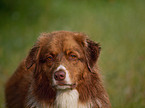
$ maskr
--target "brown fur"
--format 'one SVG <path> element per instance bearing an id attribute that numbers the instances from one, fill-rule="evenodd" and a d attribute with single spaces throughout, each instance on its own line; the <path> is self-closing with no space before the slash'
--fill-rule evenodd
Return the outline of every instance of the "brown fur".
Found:
<path id="1" fill-rule="evenodd" d="M 100 45 L 88 39 L 87 36 L 81 33 L 62 31 L 57 31 L 59 32 L 55 32 L 47 34 L 42 34 L 42 36 L 40 36 L 38 40 L 31 50 L 27 57 L 19 66 L 13 75 L 9 80 L 6 85 L 5 91 L 6 101 L 6 106 L 9 108 L 19 108 L 32 107 L 26 105 L 28 98 L 32 96 L 35 97 L 36 101 L 40 103 L 44 103 L 49 105 L 53 105 L 56 97 L 56 92 L 57 92 L 56 88 L 52 86 L 52 78 L 51 78 L 54 70 L 58 65 L 62 64 L 69 70 L 72 82 L 76 84 L 76 88 L 79 94 L 79 100 L 82 104 L 87 102 L 90 101 L 94 104 L 94 108 L 96 108 L 100 107 L 96 100 L 97 100 L 101 103 L 102 107 L 103 108 L 111 108 L 108 96 L 103 86 L 99 73 L 97 69 L 96 63 L 100 53 Z M 69 54 L 74 52 L 77 56 L 77 58 L 72 58 Z M 49 60 L 48 56 L 53 56 L 53 60 Z"/>

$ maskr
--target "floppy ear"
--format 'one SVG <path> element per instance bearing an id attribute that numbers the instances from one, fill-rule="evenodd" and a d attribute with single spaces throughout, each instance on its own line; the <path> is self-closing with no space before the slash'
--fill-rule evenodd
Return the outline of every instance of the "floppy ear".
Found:
<path id="1" fill-rule="evenodd" d="M 88 39 L 86 39 L 87 46 L 86 46 L 85 50 L 85 54 L 87 62 L 87 65 L 90 72 L 94 71 L 92 70 L 97 61 L 98 58 L 100 53 L 101 48 L 99 44 L 100 43 L 95 43 L 95 42 Z"/>
<path id="2" fill-rule="evenodd" d="M 97 43 L 89 39 L 88 39 L 86 35 L 81 33 L 75 33 L 75 37 L 74 35 L 76 41 L 82 46 L 84 51 L 87 64 L 87 66 L 90 72 L 93 72 L 93 68 L 96 63 L 100 53 L 101 48 L 99 44 L 100 43 Z"/>
<path id="3" fill-rule="evenodd" d="M 36 64 L 36 61 L 38 57 L 40 51 L 38 50 L 41 49 L 37 46 L 34 46 L 30 51 L 26 59 L 25 64 L 27 69 L 31 68 L 32 67 L 35 62 Z"/>

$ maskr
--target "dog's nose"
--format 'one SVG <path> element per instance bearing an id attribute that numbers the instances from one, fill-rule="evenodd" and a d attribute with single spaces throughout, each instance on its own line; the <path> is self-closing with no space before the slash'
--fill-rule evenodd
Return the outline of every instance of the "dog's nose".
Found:
<path id="1" fill-rule="evenodd" d="M 55 80 L 61 81 L 65 79 L 66 73 L 63 71 L 58 71 L 54 73 L 54 76 Z"/>

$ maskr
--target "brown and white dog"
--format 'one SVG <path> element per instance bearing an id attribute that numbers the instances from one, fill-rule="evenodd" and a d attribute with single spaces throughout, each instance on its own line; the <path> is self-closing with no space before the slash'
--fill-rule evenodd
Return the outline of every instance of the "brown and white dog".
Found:
<path id="1" fill-rule="evenodd" d="M 87 36 L 81 33 L 64 31 L 57 31 L 59 32 L 46 33 L 39 37 L 38 40 L 34 46 L 30 51 L 27 57 L 19 66 L 13 75 L 9 80 L 6 85 L 5 91 L 6 101 L 6 107 L 11 108 L 109 108 L 111 107 L 108 96 L 102 84 L 98 70 L 96 64 L 100 51 L 100 45 L 88 39 Z"/>

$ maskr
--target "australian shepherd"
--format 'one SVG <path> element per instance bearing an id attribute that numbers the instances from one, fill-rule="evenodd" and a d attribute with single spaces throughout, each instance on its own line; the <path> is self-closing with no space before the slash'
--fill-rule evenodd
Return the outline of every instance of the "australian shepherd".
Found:
<path id="1" fill-rule="evenodd" d="M 35 44 L 30 51 L 27 57 L 22 61 L 18 67 L 15 72 L 6 84 L 5 90 L 6 104 L 6 108 L 109 108 L 111 107 L 108 96 L 103 86 L 98 70 L 97 66 L 97 62 L 100 52 L 100 45 L 89 39 L 86 35 L 82 33 L 63 31 L 58 31 L 56 32 L 48 33 L 44 33 L 40 36 Z"/>

